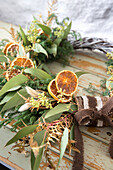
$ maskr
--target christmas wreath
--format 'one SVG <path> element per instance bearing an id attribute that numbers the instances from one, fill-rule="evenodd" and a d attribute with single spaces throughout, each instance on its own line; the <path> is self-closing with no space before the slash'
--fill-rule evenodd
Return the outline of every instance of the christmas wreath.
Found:
<path id="1" fill-rule="evenodd" d="M 43 153 L 52 168 L 57 170 L 66 149 L 71 153 L 71 149 L 75 151 L 72 169 L 83 169 L 83 142 L 81 133 L 79 129 L 79 125 L 85 125 L 104 126 L 108 125 L 113 126 L 112 117 L 113 119 L 113 99 L 112 94 L 113 85 L 112 80 L 113 58 L 112 53 L 107 53 L 108 59 L 108 74 L 111 74 L 109 78 L 106 82 L 106 92 L 107 96 L 100 97 L 98 96 L 94 97 L 88 96 L 76 96 L 76 92 L 79 78 L 82 74 L 86 74 L 86 72 L 74 72 L 67 70 L 63 70 L 56 75 L 51 73 L 45 63 L 59 59 L 64 64 L 69 61 L 66 57 L 73 53 L 75 49 L 82 48 L 97 49 L 102 50 L 102 40 L 99 48 L 95 47 L 94 42 L 92 46 L 84 45 L 84 39 L 81 39 L 80 34 L 74 31 L 71 31 L 71 22 L 69 22 L 69 18 L 65 18 L 62 22 L 59 22 L 57 17 L 54 13 L 55 0 L 53 0 L 48 11 L 48 16 L 45 22 L 40 14 L 39 20 L 35 17 L 29 29 L 24 31 L 20 25 L 20 31 L 15 32 L 14 28 L 11 26 L 9 33 L 12 35 L 12 40 L 1 40 L 0 45 L 0 110 L 1 116 L 0 127 L 10 125 L 10 129 L 16 132 L 15 136 L 7 142 L 6 146 L 14 143 L 13 148 L 20 153 L 28 154 L 26 148 L 30 145 L 31 163 L 31 169 L 36 170 L 39 168 Z M 60 155 L 58 163 L 56 167 L 54 166 L 48 153 L 49 148 L 52 143 L 58 143 L 60 150 Z M 113 157 L 113 137 L 112 135 L 109 147 L 109 152 L 112 159 Z M 67 38 L 71 37 L 75 38 L 73 42 Z M 53 21 L 56 27 L 51 26 Z M 94 40 L 90 40 L 89 43 L 93 41 Z M 106 52 L 104 48 L 103 52 Z"/>

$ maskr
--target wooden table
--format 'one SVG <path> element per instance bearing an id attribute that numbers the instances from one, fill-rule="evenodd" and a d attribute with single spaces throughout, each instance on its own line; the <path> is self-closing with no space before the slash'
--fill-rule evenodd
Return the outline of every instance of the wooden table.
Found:
<path id="1" fill-rule="evenodd" d="M 107 60 L 106 56 L 97 52 L 92 52 L 88 51 L 84 50 L 86 51 L 76 51 L 74 56 L 69 58 L 69 65 L 68 65 L 64 67 L 63 66 L 62 64 L 58 62 L 54 62 L 50 64 L 48 64 L 48 66 L 51 72 L 55 74 L 62 70 L 71 70 L 75 72 L 78 71 L 86 71 L 90 73 L 88 74 L 82 75 L 79 79 L 79 84 L 77 92 L 76 96 L 77 95 L 90 95 L 83 89 L 88 87 L 90 82 L 97 90 L 98 88 L 96 95 L 100 95 L 101 91 L 102 93 L 102 89 L 100 86 L 100 81 L 108 77 L 106 73 L 106 67 L 105 63 Z M 113 161 L 110 157 L 108 151 L 108 146 L 110 138 L 110 134 L 113 133 L 113 130 L 109 127 L 104 127 L 100 128 L 94 127 L 81 126 L 80 129 L 82 133 L 84 141 L 84 153 L 85 157 L 84 166 L 84 170 L 90 169 L 91 170 L 113 170 Z M 26 158 L 22 155 L 10 150 L 11 146 L 6 147 L 8 148 L 3 148 L 3 147 L 8 140 L 14 135 L 8 128 L 3 128 L 1 129 L 0 130 L 0 137 L 1 138 L 2 135 L 2 140 L 0 138 L 0 150 L 0 155 L 5 157 L 6 159 L 10 154 L 7 152 L 13 152 L 9 158 L 9 160 L 19 166 L 23 169 L 28 170 L 30 170 L 30 157 Z M 73 157 L 67 154 L 66 153 L 60 165 L 59 170 L 71 170 L 72 163 Z M 50 149 L 50 153 L 52 157 L 54 163 L 56 164 L 58 160 L 59 151 L 55 146 L 51 148 Z M 44 158 L 43 159 L 40 168 L 42 170 L 49 170 L 48 163 L 47 164 Z M 5 32 L 0 30 L 0 38 L 7 38 L 8 33 Z M 0 21 L 0 26 L 9 28 L 9 24 L 4 23 Z"/>

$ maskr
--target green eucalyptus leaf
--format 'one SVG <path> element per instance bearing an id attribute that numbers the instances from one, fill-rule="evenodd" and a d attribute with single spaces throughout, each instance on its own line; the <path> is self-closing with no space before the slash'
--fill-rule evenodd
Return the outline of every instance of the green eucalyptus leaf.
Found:
<path id="1" fill-rule="evenodd" d="M 64 34 L 63 39 L 66 39 L 69 33 L 71 28 L 72 22 L 70 22 L 70 23 L 64 31 Z"/>
<path id="2" fill-rule="evenodd" d="M 63 104 L 61 103 L 59 104 L 53 108 L 46 114 L 45 119 L 46 119 L 50 117 L 58 114 L 69 110 L 70 108 L 70 104 Z"/>
<path id="3" fill-rule="evenodd" d="M 27 135 L 31 134 L 35 129 L 36 129 L 37 125 L 31 125 L 23 128 L 18 132 L 17 133 L 14 137 L 7 142 L 5 146 L 7 146 L 13 143 L 26 136 Z"/>
<path id="4" fill-rule="evenodd" d="M 46 121 L 46 122 L 51 123 L 53 121 L 57 120 L 61 117 L 62 113 L 62 112 L 58 114 L 56 114 L 47 118 Z"/>
<path id="5" fill-rule="evenodd" d="M 23 48 L 21 42 L 19 42 L 19 54 L 20 56 L 24 56 L 25 54 L 23 52 Z"/>
<path id="6" fill-rule="evenodd" d="M 33 150 L 31 148 L 31 170 L 33 170 L 34 165 L 35 161 L 35 156 Z"/>
<path id="7" fill-rule="evenodd" d="M 7 102 L 13 97 L 16 92 L 11 92 L 7 94 L 0 103 L 0 105 L 1 105 Z"/>
<path id="8" fill-rule="evenodd" d="M 14 87 L 8 90 L 8 92 L 18 90 L 21 86 L 20 85 L 15 87 Z"/>
<path id="9" fill-rule="evenodd" d="M 57 39 L 56 38 L 54 42 L 58 47 L 60 43 L 61 43 L 62 39 L 63 38 L 58 38 Z"/>
<path id="10" fill-rule="evenodd" d="M 61 33 L 60 37 L 57 37 L 54 42 L 57 46 L 59 46 L 64 36 L 64 32 L 61 32 Z"/>
<path id="11" fill-rule="evenodd" d="M 35 43 L 35 46 L 33 50 L 38 53 L 42 53 L 46 55 L 48 57 L 47 51 L 43 48 L 41 44 Z"/>
<path id="12" fill-rule="evenodd" d="M 78 71 L 80 72 L 75 72 L 75 74 L 76 74 L 78 78 L 82 75 L 85 74 L 89 74 L 89 72 L 84 72 Z"/>
<path id="13" fill-rule="evenodd" d="M 22 84 L 28 80 L 28 78 L 22 74 L 20 74 L 10 79 L 3 87 L 0 91 L 0 96 L 7 92 L 9 90 L 13 88 Z"/>
<path id="14" fill-rule="evenodd" d="M 74 140 L 74 123 L 71 128 L 70 135 L 70 140 Z"/>
<path id="15" fill-rule="evenodd" d="M 49 53 L 54 55 L 54 58 L 56 56 L 57 52 L 57 43 L 56 45 L 55 43 L 51 45 L 51 48 L 48 48 Z"/>
<path id="16" fill-rule="evenodd" d="M 78 109 L 78 106 L 75 104 L 71 104 L 71 107 L 70 108 L 72 112 L 75 111 L 79 110 Z M 74 97 L 74 96 L 73 95 L 73 97 Z"/>
<path id="17" fill-rule="evenodd" d="M 39 152 L 35 160 L 33 170 L 38 170 L 39 168 L 42 157 L 43 153 L 43 148 L 41 148 L 40 147 Z M 43 146 L 43 143 L 42 144 Z"/>
<path id="18" fill-rule="evenodd" d="M 1 56 L 0 54 L 0 62 L 4 62 L 7 63 L 8 61 L 6 57 L 5 56 Z"/>
<path id="19" fill-rule="evenodd" d="M 49 69 L 46 64 L 40 64 L 42 65 L 42 69 L 48 73 L 50 76 L 51 74 L 51 73 Z"/>
<path id="20" fill-rule="evenodd" d="M 27 97 L 29 96 L 26 90 L 27 89 L 22 89 L 18 91 L 19 92 L 15 94 L 14 96 L 13 94 L 13 96 L 3 107 L 1 111 L 2 112 L 10 109 L 21 104 L 24 104 L 25 102 L 25 101 L 18 93 L 20 93 L 22 96 Z"/>
<path id="21" fill-rule="evenodd" d="M 25 45 L 27 46 L 31 44 L 29 40 L 28 41 L 27 37 L 24 32 L 21 26 L 19 26 L 20 28 L 20 33 L 22 38 Z"/>
<path id="22" fill-rule="evenodd" d="M 45 136 L 45 139 L 44 139 L 44 136 L 46 132 L 46 130 L 42 130 L 38 132 L 34 135 L 34 139 L 38 144 L 39 147 L 43 141 L 43 138 L 45 142 L 47 136 Z M 47 135 L 47 134 L 46 135 Z"/>
<path id="23" fill-rule="evenodd" d="M 36 24 L 43 30 L 45 34 L 50 35 L 51 31 L 50 27 L 46 26 L 42 24 L 38 24 L 38 23 Z"/>
<path id="24" fill-rule="evenodd" d="M 44 71 L 40 69 L 32 68 L 28 68 L 23 71 L 26 73 L 28 73 L 39 78 L 41 80 L 52 79 L 52 78 L 49 74 Z"/>
<path id="25" fill-rule="evenodd" d="M 67 146 L 68 142 L 68 128 L 66 127 L 63 133 L 63 135 L 61 141 L 60 154 L 59 160 L 57 166 L 56 170 L 57 170 L 59 165 L 61 161 Z"/>
<path id="26" fill-rule="evenodd" d="M 46 19 L 49 20 L 54 17 L 58 17 L 53 13 Z"/>

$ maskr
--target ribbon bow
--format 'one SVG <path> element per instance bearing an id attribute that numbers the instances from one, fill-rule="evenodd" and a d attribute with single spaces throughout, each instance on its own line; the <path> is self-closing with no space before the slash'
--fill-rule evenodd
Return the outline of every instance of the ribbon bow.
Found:
<path id="1" fill-rule="evenodd" d="M 74 157 L 72 170 L 82 170 L 83 168 L 84 154 L 83 141 L 81 133 L 79 129 L 79 125 L 89 125 L 100 126 L 109 125 L 113 127 L 113 123 L 111 118 L 113 115 L 113 97 L 110 98 L 106 97 L 102 97 L 96 96 L 98 97 L 84 96 L 79 96 L 74 98 L 78 106 L 78 110 L 75 115 L 75 127 L 74 132 L 75 134 L 76 146 L 80 151 L 80 153 L 75 152 L 75 156 Z M 113 133 L 112 136 L 110 140 L 109 147 L 109 152 L 112 159 L 113 157 Z"/>

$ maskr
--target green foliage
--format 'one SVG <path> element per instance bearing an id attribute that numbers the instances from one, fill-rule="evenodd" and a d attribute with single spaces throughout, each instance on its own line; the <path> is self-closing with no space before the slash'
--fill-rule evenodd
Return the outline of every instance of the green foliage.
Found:
<path id="1" fill-rule="evenodd" d="M 28 135 L 34 131 L 36 129 L 37 125 L 30 125 L 32 126 L 28 126 L 23 128 L 18 132 L 17 133 L 14 137 L 7 142 L 5 146 L 7 146 L 11 144 L 24 137 L 27 135 Z"/>
<path id="2" fill-rule="evenodd" d="M 27 77 L 22 74 L 20 74 L 16 76 L 11 79 L 9 79 L 11 80 L 7 82 L 3 87 L 0 92 L 0 96 L 7 92 L 7 91 L 12 89 L 13 92 L 13 89 L 11 88 L 18 86 L 23 83 L 27 81 L 29 79 Z"/>
<path id="3" fill-rule="evenodd" d="M 38 145 L 39 147 L 43 141 L 44 142 L 45 141 L 47 136 L 46 137 L 47 133 L 46 130 L 44 130 L 37 132 L 34 136 L 34 141 L 37 141 Z M 44 135 L 45 136 L 45 140 L 44 137 Z M 44 141 L 43 140 L 44 138 Z"/>
<path id="4" fill-rule="evenodd" d="M 45 119 L 47 119 L 60 113 L 67 111 L 70 109 L 70 104 L 60 104 L 62 103 L 59 104 L 48 112 L 45 117 Z M 58 117 L 60 117 L 59 114 Z M 55 119 L 51 120 L 54 121 L 54 120 Z M 53 118 L 54 118 L 55 117 L 53 117 Z"/>
<path id="5" fill-rule="evenodd" d="M 47 80 L 43 79 L 45 80 L 36 79 L 35 81 L 31 80 L 29 80 L 24 84 L 22 85 L 27 86 L 28 86 L 34 89 L 44 90 L 47 91 L 47 87 L 49 83 L 51 80 L 52 79 L 45 79 Z"/>
<path id="6" fill-rule="evenodd" d="M 37 78 L 41 80 L 52 79 L 52 78 L 49 74 L 44 71 L 40 69 L 32 68 L 27 68 L 27 69 L 23 71 L 26 73 L 28 73 L 34 76 L 39 77 Z"/>
<path id="7" fill-rule="evenodd" d="M 35 156 L 33 150 L 31 148 L 31 170 L 33 170 L 33 168 L 35 161 Z"/>
<path id="8" fill-rule="evenodd" d="M 30 45 L 30 42 L 27 38 L 27 37 L 24 32 L 21 26 L 20 27 L 20 33 L 21 37 L 24 42 L 25 46 Z"/>
<path id="9" fill-rule="evenodd" d="M 48 54 L 44 48 L 43 48 L 41 44 L 37 43 L 36 42 L 33 50 L 39 54 L 40 53 L 42 53 L 46 55 L 48 59 Z"/>
<path id="10" fill-rule="evenodd" d="M 51 28 L 45 25 L 41 24 L 37 24 L 39 23 L 36 24 L 43 30 L 45 34 L 50 35 L 51 31 Z"/>
<path id="11" fill-rule="evenodd" d="M 38 168 L 39 168 L 42 157 L 43 153 L 43 148 L 41 148 L 40 147 L 39 152 L 34 162 L 33 170 L 38 170 Z M 42 144 L 43 146 L 43 143 Z"/>
<path id="12" fill-rule="evenodd" d="M 19 42 L 19 54 L 20 56 L 24 56 L 25 54 L 23 52 L 23 48 L 21 42 Z"/>
<path id="13" fill-rule="evenodd" d="M 7 81 L 4 77 L 0 77 L 0 89 L 5 85 Z"/>
<path id="14" fill-rule="evenodd" d="M 8 110 L 12 108 L 25 103 L 24 99 L 20 97 L 22 96 L 18 95 L 20 94 L 25 97 L 28 97 L 29 96 L 25 89 L 22 89 L 18 91 L 19 92 L 15 94 L 14 92 L 14 94 L 3 107 L 1 111 L 1 112 L 4 111 Z"/>
<path id="15" fill-rule="evenodd" d="M 3 62 L 7 63 L 8 62 L 6 57 L 3 55 L 4 56 L 0 55 L 0 62 Z"/>
<path id="16" fill-rule="evenodd" d="M 67 127 L 66 127 L 63 133 L 63 135 L 61 141 L 60 154 L 59 160 L 57 166 L 56 170 L 57 170 L 59 165 L 61 161 L 67 146 L 68 142 L 68 131 Z"/>
<path id="17" fill-rule="evenodd" d="M 71 126 L 70 136 L 70 140 L 74 140 L 74 122 L 72 128 Z"/>
<path id="18" fill-rule="evenodd" d="M 76 74 L 78 78 L 82 75 L 85 74 L 90 74 L 88 72 L 84 72 L 78 71 L 80 72 L 75 72 L 75 74 Z"/>
<path id="19" fill-rule="evenodd" d="M 73 32 L 73 35 L 71 29 L 72 22 L 69 23 L 69 19 L 68 17 L 63 19 L 60 23 L 56 15 L 52 13 L 48 18 L 46 22 L 45 23 L 44 19 L 42 24 L 38 19 L 34 17 L 34 19 L 31 24 L 27 34 L 26 36 L 22 29 L 23 28 L 20 28 L 21 34 L 21 36 L 24 42 L 24 44 L 28 44 L 26 46 L 27 53 L 29 50 L 30 54 L 30 58 L 31 57 L 35 59 L 37 63 L 41 63 L 49 61 L 49 62 L 54 60 L 61 59 L 62 57 L 62 62 L 66 63 L 65 62 L 65 57 L 68 56 L 73 53 L 74 50 L 72 45 L 67 39 L 68 35 L 71 34 L 74 38 L 74 39 L 78 37 L 76 33 L 77 32 Z M 51 19 L 55 21 L 56 23 L 56 27 L 52 28 L 51 23 L 48 27 L 48 23 Z M 26 43 L 26 38 L 27 36 L 27 40 L 31 43 L 30 44 Z"/>
<path id="20" fill-rule="evenodd" d="M 9 92 L 3 99 L 2 101 L 1 99 L 0 105 L 4 104 L 10 100 L 14 95 L 16 92 L 14 90 L 13 92 Z"/>
<path id="21" fill-rule="evenodd" d="M 72 22 L 70 22 L 70 23 L 64 31 L 64 34 L 63 39 L 66 39 L 69 33 L 70 33 Z"/>

